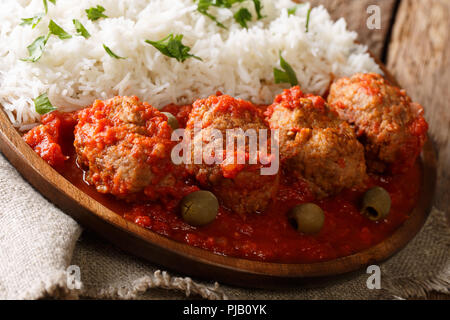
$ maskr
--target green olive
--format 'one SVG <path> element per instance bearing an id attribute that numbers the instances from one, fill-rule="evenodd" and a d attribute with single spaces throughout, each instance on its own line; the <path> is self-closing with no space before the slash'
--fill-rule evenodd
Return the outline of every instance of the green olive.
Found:
<path id="1" fill-rule="evenodd" d="M 384 219 L 389 213 L 391 205 L 391 199 L 389 194 L 384 188 L 376 186 L 370 189 L 363 196 L 361 212 L 363 214 L 371 220 L 376 221 Z"/>
<path id="2" fill-rule="evenodd" d="M 193 226 L 200 226 L 205 225 L 213 221 L 216 217 L 218 211 L 219 203 L 217 199 L 214 194 L 208 191 L 201 190 L 189 194 L 182 199 L 180 203 L 180 207 L 182 218 L 189 224 Z"/>
<path id="3" fill-rule="evenodd" d="M 299 232 L 307 234 L 315 234 L 319 232 L 323 226 L 325 218 L 324 212 L 320 207 L 315 204 L 311 203 L 304 203 L 306 204 L 297 205 L 291 209 L 288 216 L 293 225 Z"/>
<path id="4" fill-rule="evenodd" d="M 175 130 L 179 128 L 179 124 L 177 118 L 172 114 L 168 112 L 161 112 L 167 117 L 168 121 L 167 119 L 169 126 L 173 129 L 171 130 Z"/>

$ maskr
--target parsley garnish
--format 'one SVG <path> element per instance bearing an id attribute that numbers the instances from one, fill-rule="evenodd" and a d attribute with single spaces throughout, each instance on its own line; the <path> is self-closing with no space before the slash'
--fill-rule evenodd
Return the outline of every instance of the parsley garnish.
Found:
<path id="1" fill-rule="evenodd" d="M 305 28 L 306 34 L 309 30 L 309 24 L 310 18 L 311 8 L 309 8 L 307 13 L 306 24 Z"/>
<path id="2" fill-rule="evenodd" d="M 103 6 L 97 5 L 97 7 L 92 7 L 90 8 L 85 10 L 85 11 L 87 14 L 88 19 L 93 21 L 97 20 L 101 18 L 107 18 L 107 16 L 102 13 L 106 10 Z"/>
<path id="3" fill-rule="evenodd" d="M 209 13 L 208 10 L 210 6 L 218 6 L 212 3 L 214 2 L 211 0 L 199 0 L 198 2 L 197 11 L 206 16 L 215 22 L 216 22 L 216 25 L 222 28 L 227 29 L 223 24 L 218 21 L 216 17 Z"/>
<path id="4" fill-rule="evenodd" d="M 248 9 L 244 8 L 240 8 L 234 15 L 234 17 L 236 21 L 237 22 L 244 28 L 248 28 L 247 23 L 247 21 L 251 21 L 252 17 L 252 16 Z"/>
<path id="5" fill-rule="evenodd" d="M 108 54 L 109 55 L 114 58 L 117 59 L 126 59 L 128 58 L 119 56 L 116 54 L 108 47 L 104 44 L 103 45 L 103 46 L 105 50 Z"/>
<path id="6" fill-rule="evenodd" d="M 59 26 L 51 19 L 48 27 L 49 31 L 46 36 L 41 36 L 35 39 L 32 44 L 30 44 L 27 48 L 30 57 L 21 59 L 22 61 L 31 62 L 35 62 L 39 60 L 44 52 L 45 46 L 48 40 L 52 34 L 57 36 L 61 39 L 68 39 L 72 37 L 72 36 Z"/>
<path id="7" fill-rule="evenodd" d="M 208 11 L 211 6 L 215 7 L 224 8 L 231 8 L 236 3 L 242 3 L 247 0 L 198 0 L 197 11 L 213 20 L 218 26 L 222 28 L 227 29 L 223 24 L 219 22 L 215 16 L 208 12 Z M 241 8 L 234 14 L 234 18 L 242 27 L 247 28 L 247 21 L 251 21 L 252 17 L 250 11 L 246 8 Z M 262 8 L 261 1 L 259 0 L 252 0 L 254 5 L 258 20 L 264 18 L 261 12 Z"/>
<path id="8" fill-rule="evenodd" d="M 263 7 L 261 4 L 260 0 L 253 0 L 254 5 L 256 13 L 257 13 L 257 19 L 259 20 L 265 17 L 261 13 L 261 11 Z"/>
<path id="9" fill-rule="evenodd" d="M 78 35 L 82 36 L 87 39 L 91 36 L 89 33 L 80 21 L 76 19 L 73 19 L 73 23 L 77 32 L 77 36 Z"/>
<path id="10" fill-rule="evenodd" d="M 292 68 L 283 58 L 280 51 L 279 58 L 280 56 L 280 64 L 281 68 L 285 71 L 275 68 L 273 69 L 274 75 L 275 83 L 289 83 L 293 86 L 297 85 L 298 81 L 295 72 Z"/>
<path id="11" fill-rule="evenodd" d="M 42 115 L 50 112 L 56 110 L 56 109 L 51 103 L 48 98 L 47 93 L 44 93 L 34 99 L 35 108 L 36 112 Z"/>
<path id="12" fill-rule="evenodd" d="M 292 15 L 296 15 L 295 14 L 297 10 L 298 6 L 294 6 L 294 7 L 287 9 L 288 16 Z"/>
<path id="13" fill-rule="evenodd" d="M 62 40 L 71 38 L 72 36 L 59 26 L 52 20 L 51 19 L 48 26 L 49 29 L 49 33 L 57 36 Z"/>
<path id="14" fill-rule="evenodd" d="M 34 42 L 27 47 L 28 52 L 30 57 L 26 58 L 20 60 L 30 62 L 35 62 L 39 60 L 41 57 L 43 53 L 46 44 L 51 34 L 49 33 L 45 36 L 41 36 L 34 40 Z"/>
<path id="15" fill-rule="evenodd" d="M 32 29 L 34 29 L 36 26 L 41 20 L 45 14 L 44 13 L 40 13 L 35 16 L 30 18 L 22 18 L 22 23 L 19 25 L 23 26 L 28 25 L 32 25 Z"/>
<path id="16" fill-rule="evenodd" d="M 45 0 L 43 0 L 44 10 L 45 10 L 45 14 L 47 14 L 48 10 L 48 6 L 47 0 Z M 48 0 L 48 1 L 49 1 L 54 5 L 56 5 L 56 0 Z"/>
<path id="17" fill-rule="evenodd" d="M 43 16 L 47 14 L 48 10 L 48 4 L 47 0 L 44 0 L 43 1 L 44 9 L 44 13 L 40 13 L 30 18 L 22 18 L 22 23 L 19 25 L 23 26 L 28 25 L 32 25 L 32 29 L 34 29 L 39 23 L 42 20 Z M 55 5 L 56 5 L 56 0 L 48 0 L 49 1 Z"/>
<path id="18" fill-rule="evenodd" d="M 200 57 L 190 54 L 189 55 L 190 47 L 183 45 L 182 42 L 183 35 L 180 34 L 176 35 L 171 34 L 166 37 L 158 41 L 154 41 L 146 40 L 146 42 L 153 46 L 163 54 L 169 57 L 174 58 L 179 62 L 183 62 L 189 58 L 194 58 L 198 60 L 202 60 Z"/>
<path id="19" fill-rule="evenodd" d="M 214 1 L 209 1 L 213 4 L 211 5 L 218 7 L 231 8 L 233 4 L 237 3 L 241 3 L 247 0 L 216 0 Z"/>

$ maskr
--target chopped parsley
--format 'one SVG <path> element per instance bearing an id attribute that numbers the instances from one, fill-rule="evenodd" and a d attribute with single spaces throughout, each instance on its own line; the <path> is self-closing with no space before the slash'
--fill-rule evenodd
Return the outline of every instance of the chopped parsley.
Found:
<path id="1" fill-rule="evenodd" d="M 230 8 L 236 3 L 241 3 L 247 0 L 216 0 L 214 1 L 209 1 L 214 4 L 212 5 L 218 7 Z"/>
<path id="2" fill-rule="evenodd" d="M 27 48 L 30 57 L 21 59 L 23 61 L 30 62 L 34 62 L 38 61 L 41 57 L 43 53 L 48 40 L 51 35 L 56 35 L 62 40 L 71 38 L 72 36 L 59 26 L 51 19 L 48 27 L 49 31 L 46 36 L 41 36 L 35 39 Z"/>
<path id="3" fill-rule="evenodd" d="M 103 45 L 103 46 L 105 50 L 108 54 L 109 55 L 114 58 L 117 59 L 126 59 L 128 58 L 119 56 L 116 54 L 108 47 L 104 44 Z"/>
<path id="4" fill-rule="evenodd" d="M 90 34 L 79 20 L 75 19 L 73 19 L 73 23 L 77 32 L 77 35 L 83 36 L 86 40 L 87 39 L 91 36 Z"/>
<path id="5" fill-rule="evenodd" d="M 169 57 L 174 58 L 179 62 L 183 62 L 189 58 L 194 58 L 198 60 L 203 60 L 199 57 L 191 54 L 189 52 L 191 48 L 182 44 L 183 35 L 181 34 L 175 35 L 171 34 L 166 37 L 158 41 L 154 41 L 146 40 L 145 42 L 153 46 L 163 54 Z"/>
<path id="6" fill-rule="evenodd" d="M 43 0 L 44 10 L 45 10 L 45 14 L 47 14 L 48 10 L 48 4 L 47 0 L 44 0 Z M 48 0 L 49 1 L 54 5 L 56 5 L 56 0 Z"/>
<path id="7" fill-rule="evenodd" d="M 48 12 L 48 4 L 47 0 L 44 0 L 43 0 L 44 12 L 45 13 L 40 13 L 30 18 L 22 18 L 22 23 L 19 25 L 23 26 L 27 25 L 31 25 L 33 30 L 36 27 L 42 19 Z M 56 0 L 48 0 L 49 1 L 55 5 L 56 5 Z"/>
<path id="8" fill-rule="evenodd" d="M 86 13 L 89 20 L 95 21 L 101 18 L 106 18 L 108 17 L 104 14 L 103 13 L 106 9 L 103 7 L 99 5 L 96 6 L 98 7 L 92 7 L 88 9 L 85 10 Z"/>
<path id="9" fill-rule="evenodd" d="M 21 18 L 22 22 L 20 25 L 22 26 L 29 25 L 33 26 L 32 27 L 33 30 L 39 23 L 45 14 L 44 13 L 40 13 L 35 16 L 30 18 Z"/>
<path id="10" fill-rule="evenodd" d="M 35 62 L 39 60 L 41 57 L 43 53 L 46 44 L 51 34 L 49 33 L 45 36 L 41 36 L 35 39 L 32 44 L 30 44 L 27 48 L 29 54 L 29 58 L 20 59 L 23 61 L 31 62 Z"/>
<path id="11" fill-rule="evenodd" d="M 256 13 L 257 13 L 257 19 L 259 20 L 265 17 L 265 16 L 262 15 L 261 11 L 263 7 L 260 0 L 253 0 L 254 5 Z"/>
<path id="12" fill-rule="evenodd" d="M 244 28 L 248 29 L 247 22 L 252 20 L 252 16 L 248 9 L 244 8 L 240 8 L 234 15 L 234 17 L 236 21 L 237 22 Z"/>
<path id="13" fill-rule="evenodd" d="M 56 109 L 51 103 L 48 98 L 47 93 L 44 93 L 34 99 L 35 108 L 36 112 L 42 115 L 50 112 L 56 110 Z"/>
<path id="14" fill-rule="evenodd" d="M 55 35 L 61 39 L 62 40 L 71 38 L 72 36 L 65 31 L 65 30 L 58 25 L 52 20 L 51 19 L 48 26 L 49 30 L 49 33 Z"/>
<path id="15" fill-rule="evenodd" d="M 217 26 L 221 27 L 222 28 L 227 29 L 223 24 L 218 21 L 216 17 L 209 13 L 208 10 L 210 6 L 216 6 L 218 5 L 213 4 L 218 2 L 217 1 L 213 3 L 213 2 L 212 0 L 199 0 L 198 2 L 197 11 L 202 14 L 206 16 L 215 22 Z"/>
<path id="16" fill-rule="evenodd" d="M 206 16 L 215 22 L 218 26 L 222 28 L 227 29 L 217 18 L 208 11 L 210 7 L 227 8 L 231 9 L 235 3 L 242 3 L 248 0 L 197 0 L 197 11 Z M 247 8 L 240 8 L 233 16 L 236 22 L 238 22 L 242 27 L 247 28 L 247 21 L 252 21 L 252 15 Z M 263 7 L 260 0 L 252 0 L 254 5 L 258 20 L 264 18 L 261 12 Z"/>
<path id="17" fill-rule="evenodd" d="M 309 25 L 311 10 L 313 8 L 309 8 L 307 12 L 305 28 L 305 32 L 308 33 L 309 31 Z M 305 4 L 300 4 L 288 9 L 287 12 L 288 12 L 288 16 L 292 15 L 296 15 L 295 14 L 297 10 L 300 5 L 304 5 Z"/>
<path id="18" fill-rule="evenodd" d="M 280 65 L 283 70 L 282 70 L 275 68 L 273 70 L 275 83 L 288 83 L 294 86 L 298 84 L 298 81 L 295 72 L 291 66 L 284 60 L 280 52 L 279 56 L 280 58 Z"/>
<path id="19" fill-rule="evenodd" d="M 287 9 L 288 16 L 292 15 L 296 15 L 295 14 L 297 10 L 298 6 L 294 6 L 294 7 Z"/>
<path id="20" fill-rule="evenodd" d="M 307 34 L 309 31 L 309 24 L 310 18 L 311 8 L 309 8 L 307 14 L 306 23 L 305 30 Z"/>

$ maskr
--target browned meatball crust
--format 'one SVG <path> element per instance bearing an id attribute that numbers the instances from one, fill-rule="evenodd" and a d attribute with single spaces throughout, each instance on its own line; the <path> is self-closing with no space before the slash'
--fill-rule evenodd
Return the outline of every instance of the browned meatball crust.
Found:
<path id="1" fill-rule="evenodd" d="M 92 106 L 81 111 L 78 116 L 79 120 L 75 130 L 75 139 L 74 144 L 77 154 L 77 160 L 86 170 L 86 180 L 102 193 L 110 193 L 118 197 L 134 200 L 141 196 L 153 200 L 173 194 L 177 190 L 172 190 L 177 181 L 176 177 L 180 168 L 174 166 L 170 158 L 170 153 L 174 143 L 170 140 L 172 131 L 167 122 L 167 117 L 147 103 L 141 103 L 137 97 L 118 97 L 104 101 L 97 100 Z"/>
<path id="2" fill-rule="evenodd" d="M 193 164 L 187 165 L 187 169 L 204 187 L 209 188 L 219 197 L 226 206 L 242 216 L 251 213 L 264 211 L 277 192 L 278 186 L 278 175 L 260 175 L 261 164 L 251 165 L 246 160 L 246 164 L 236 164 L 236 159 L 228 159 L 223 155 L 224 160 L 222 163 L 208 164 L 204 161 L 200 164 Z M 223 136 L 223 140 L 219 142 L 223 150 L 227 151 L 226 146 L 226 130 L 239 128 L 243 130 L 253 129 L 258 133 L 259 128 L 269 130 L 259 109 L 249 102 L 224 95 L 218 95 L 196 101 L 190 114 L 185 133 L 190 137 L 193 144 L 199 144 L 203 146 L 203 160 L 211 154 L 214 138 L 211 130 L 219 130 Z M 243 153 L 247 156 L 249 152 L 248 143 L 246 143 L 245 150 L 238 150 L 235 144 L 234 154 Z M 201 123 L 201 132 L 195 133 L 194 128 L 195 123 Z M 192 160 L 195 156 L 195 150 L 192 146 Z M 260 147 L 258 143 L 258 151 Z"/>
<path id="3" fill-rule="evenodd" d="M 321 97 L 310 95 L 304 95 L 297 85 L 277 96 L 274 102 L 267 110 L 266 116 L 272 130 L 279 129 L 280 155 L 286 169 L 297 177 L 307 181 L 312 192 L 319 198 L 333 195 L 339 193 L 342 189 L 361 186 L 366 177 L 366 170 L 363 147 L 357 140 L 353 129 L 344 121 L 338 119 L 337 114 L 332 111 Z"/>
<path id="4" fill-rule="evenodd" d="M 340 118 L 347 121 L 354 126 L 359 139 L 364 144 L 368 169 L 373 172 L 385 172 L 398 173 L 403 172 L 413 166 L 419 154 L 426 139 L 426 134 L 428 126 L 423 116 L 423 109 L 419 104 L 413 103 L 404 90 L 389 84 L 380 74 L 356 74 L 350 78 L 342 78 L 332 84 L 328 98 L 329 105 L 339 114 Z"/>

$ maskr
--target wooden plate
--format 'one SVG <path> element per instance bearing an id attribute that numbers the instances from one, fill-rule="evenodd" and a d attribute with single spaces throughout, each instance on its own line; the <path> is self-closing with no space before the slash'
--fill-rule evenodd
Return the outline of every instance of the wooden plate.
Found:
<path id="1" fill-rule="evenodd" d="M 427 217 L 434 192 L 436 176 L 436 156 L 430 141 L 425 144 L 421 157 L 421 162 L 423 175 L 420 198 L 409 219 L 388 238 L 377 245 L 359 253 L 330 261 L 308 264 L 284 264 L 260 262 L 230 257 L 222 256 L 172 240 L 127 221 L 77 188 L 52 168 L 27 145 L 10 122 L 3 110 L 0 110 L 0 150 L 26 179 L 43 195 L 84 226 L 126 251 L 169 269 L 185 274 L 202 278 L 240 286 L 261 287 L 278 287 L 286 284 L 309 283 L 316 278 L 337 275 L 357 270 L 365 266 L 387 259 L 406 245 L 421 228 Z M 395 83 L 397 82 L 383 67 L 388 79 Z"/>

